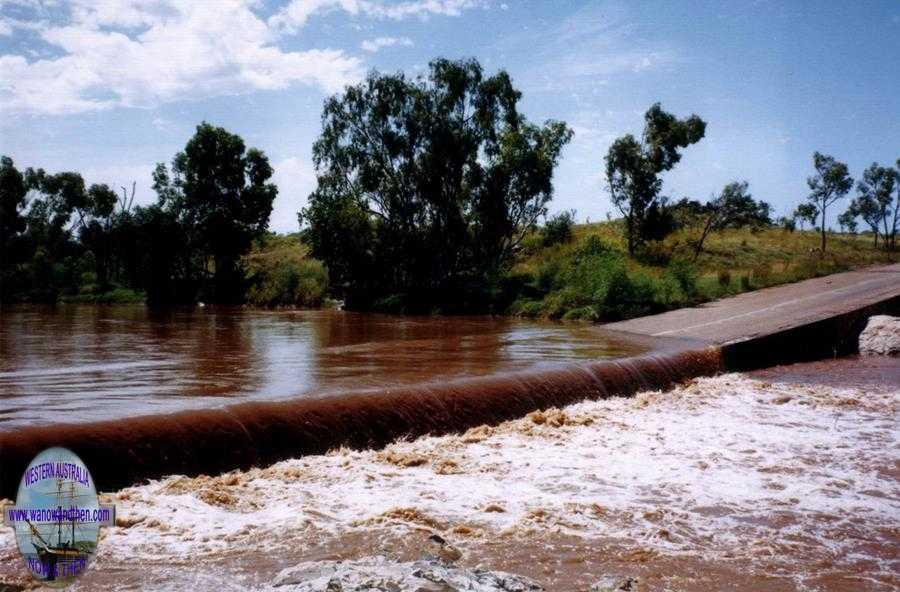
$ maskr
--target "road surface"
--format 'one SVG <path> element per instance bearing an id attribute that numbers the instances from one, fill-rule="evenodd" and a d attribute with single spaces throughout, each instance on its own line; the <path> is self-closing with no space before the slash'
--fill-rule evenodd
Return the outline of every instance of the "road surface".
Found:
<path id="1" fill-rule="evenodd" d="M 691 338 L 722 345 L 772 334 L 864 308 L 868 306 L 900 297 L 900 262 L 891 265 L 867 268 L 754 291 L 698 306 L 606 325 L 605 328 L 652 336 Z"/>

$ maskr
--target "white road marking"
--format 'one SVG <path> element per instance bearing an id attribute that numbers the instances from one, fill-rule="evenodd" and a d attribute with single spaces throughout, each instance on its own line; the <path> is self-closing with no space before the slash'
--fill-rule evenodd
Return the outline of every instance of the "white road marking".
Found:
<path id="1" fill-rule="evenodd" d="M 848 286 L 811 295 L 785 301 L 766 307 L 720 319 L 690 326 L 652 334 L 652 336 L 661 336 L 684 332 L 699 328 L 725 323 L 733 320 L 750 316 L 809 300 L 813 300 L 824 296 L 833 295 L 847 291 L 851 291 L 870 283 L 883 281 L 883 278 L 875 278 Z"/>

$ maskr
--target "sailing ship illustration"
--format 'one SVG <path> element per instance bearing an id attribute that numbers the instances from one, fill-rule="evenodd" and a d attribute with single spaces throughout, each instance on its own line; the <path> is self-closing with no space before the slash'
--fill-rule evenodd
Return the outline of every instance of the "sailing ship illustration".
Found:
<path id="1" fill-rule="evenodd" d="M 92 532 L 77 522 L 77 512 L 69 512 L 68 520 L 64 520 L 65 511 L 74 508 L 84 507 L 78 501 L 85 498 L 96 503 L 96 497 L 93 493 L 76 494 L 74 482 L 69 481 L 67 489 L 62 479 L 56 478 L 55 491 L 47 491 L 41 492 L 47 495 L 55 496 L 58 512 L 56 521 L 35 524 L 26 519 L 31 535 L 31 542 L 35 549 L 40 565 L 37 574 L 47 581 L 58 582 L 69 580 L 83 572 L 87 565 L 87 561 L 96 548 L 96 529 Z"/>

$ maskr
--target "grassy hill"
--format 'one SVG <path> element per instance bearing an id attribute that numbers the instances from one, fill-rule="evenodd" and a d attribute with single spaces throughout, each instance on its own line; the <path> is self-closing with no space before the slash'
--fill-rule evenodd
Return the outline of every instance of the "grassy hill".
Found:
<path id="1" fill-rule="evenodd" d="M 627 256 L 621 221 L 574 226 L 571 241 L 545 247 L 538 232 L 527 240 L 510 276 L 520 280 L 519 294 L 508 311 L 513 314 L 534 317 L 616 320 L 691 305 L 746 291 L 875 264 L 898 261 L 898 254 L 874 248 L 871 236 L 829 233 L 827 254 L 823 257 L 819 251 L 819 233 L 812 231 L 789 232 L 778 228 L 759 230 L 737 229 L 714 233 L 707 239 L 703 252 L 695 260 L 692 242 L 698 231 L 691 229 L 680 230 L 659 243 L 652 244 L 636 257 Z"/>
<path id="2" fill-rule="evenodd" d="M 636 257 L 627 256 L 621 220 L 573 226 L 570 240 L 546 246 L 540 231 L 527 237 L 510 272 L 498 283 L 491 308 L 496 313 L 538 318 L 612 321 L 692 305 L 754 289 L 810 278 L 873 264 L 900 261 L 900 253 L 874 248 L 871 235 L 829 234 L 827 255 L 821 256 L 817 231 L 790 232 L 776 228 L 754 231 L 745 228 L 710 234 L 702 253 L 695 259 L 691 241 L 696 237 L 696 230 L 686 229 L 675 232 L 660 243 L 652 243 Z M 262 307 L 285 306 L 316 307 L 325 302 L 329 283 L 324 265 L 308 255 L 308 249 L 298 234 L 271 235 L 257 242 L 243 261 L 250 281 L 248 304 Z"/>

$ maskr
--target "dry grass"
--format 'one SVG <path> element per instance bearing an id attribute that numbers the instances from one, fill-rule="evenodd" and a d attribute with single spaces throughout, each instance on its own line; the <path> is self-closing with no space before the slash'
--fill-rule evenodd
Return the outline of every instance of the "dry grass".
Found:
<path id="1" fill-rule="evenodd" d="M 731 229 L 711 234 L 699 256 L 695 259 L 693 245 L 699 231 L 692 228 L 679 230 L 659 243 L 648 244 L 636 257 L 627 256 L 621 220 L 573 226 L 572 241 L 543 247 L 538 234 L 527 241 L 511 273 L 523 279 L 523 287 L 511 310 L 516 315 L 613 320 L 697 304 L 747 291 L 877 264 L 892 263 L 900 260 L 900 253 L 874 248 L 872 236 L 829 233 L 826 254 L 819 252 L 821 238 L 817 231 L 788 231 L 778 228 L 759 230 Z M 585 264 L 584 246 L 597 239 L 609 252 Z M 605 269 L 615 263 L 627 271 L 627 280 L 602 278 Z M 619 296 L 595 296 L 612 280 L 618 281 Z"/>

